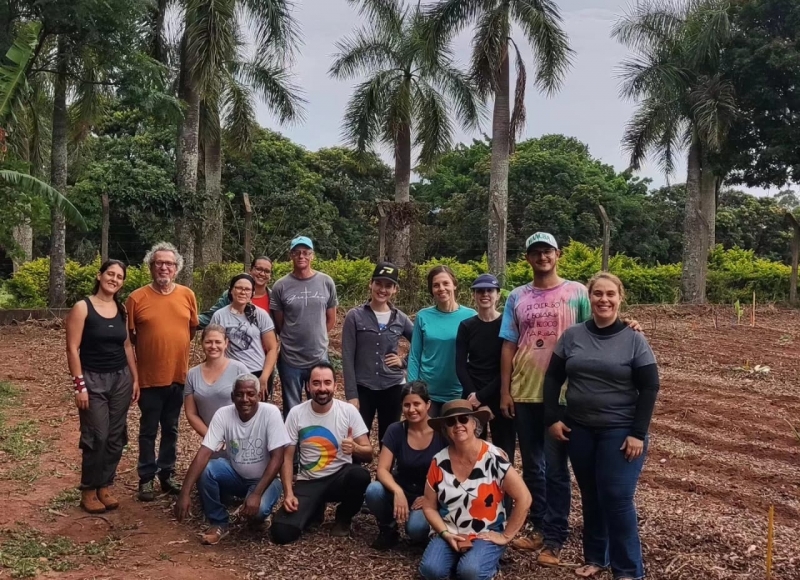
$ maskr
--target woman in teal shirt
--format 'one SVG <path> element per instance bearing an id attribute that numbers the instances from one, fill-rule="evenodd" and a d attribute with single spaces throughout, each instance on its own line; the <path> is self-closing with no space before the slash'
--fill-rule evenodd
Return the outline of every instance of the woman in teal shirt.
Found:
<path id="1" fill-rule="evenodd" d="M 432 403 L 428 414 L 432 417 L 438 417 L 442 404 L 462 397 L 462 387 L 456 373 L 456 338 L 460 322 L 477 314 L 475 310 L 459 305 L 456 298 L 458 282 L 454 273 L 448 266 L 440 265 L 431 269 L 427 276 L 428 289 L 435 301 L 435 305 L 419 311 L 415 320 L 408 362 L 408 382 L 420 380 L 426 382 Z"/>

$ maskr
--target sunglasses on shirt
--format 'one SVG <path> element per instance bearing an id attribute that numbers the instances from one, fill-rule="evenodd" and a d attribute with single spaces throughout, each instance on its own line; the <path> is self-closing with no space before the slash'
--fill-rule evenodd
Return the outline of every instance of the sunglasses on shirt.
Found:
<path id="1" fill-rule="evenodd" d="M 460 415 L 456 417 L 450 417 L 445 419 L 445 423 L 447 427 L 451 427 L 455 426 L 457 422 L 463 425 L 468 423 L 469 419 L 469 415 Z"/>

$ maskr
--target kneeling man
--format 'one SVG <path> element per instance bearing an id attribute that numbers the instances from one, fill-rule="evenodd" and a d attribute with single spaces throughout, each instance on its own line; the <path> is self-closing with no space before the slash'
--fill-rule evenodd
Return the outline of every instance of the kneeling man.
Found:
<path id="1" fill-rule="evenodd" d="M 229 514 L 221 498 L 238 496 L 246 498 L 240 513 L 258 523 L 262 522 L 268 517 L 282 492 L 281 481 L 277 478 L 284 460 L 284 447 L 290 443 L 279 409 L 271 404 L 259 402 L 260 381 L 253 374 L 239 375 L 235 382 L 231 396 L 233 405 L 220 408 L 213 416 L 201 446 L 190 466 L 175 507 L 176 517 L 181 522 L 189 512 L 191 488 L 197 482 L 204 513 L 211 526 L 202 537 L 203 544 L 217 544 L 228 532 Z M 224 443 L 226 457 L 210 460 L 213 454 Z"/>
<path id="2" fill-rule="evenodd" d="M 310 400 L 293 407 L 287 416 L 286 425 L 291 443 L 285 448 L 282 475 L 285 493 L 283 506 L 273 518 L 270 530 L 273 541 L 278 544 L 287 544 L 298 539 L 303 531 L 324 516 L 325 503 L 338 502 L 332 536 L 345 537 L 349 535 L 353 516 L 360 511 L 371 478 L 366 468 L 353 464 L 353 457 L 366 462 L 372 459 L 373 452 L 368 436 L 368 429 L 355 406 L 334 398 L 336 375 L 333 367 L 328 362 L 321 362 L 311 369 L 309 381 Z M 296 483 L 292 483 L 293 458 L 299 445 L 299 465 Z"/>

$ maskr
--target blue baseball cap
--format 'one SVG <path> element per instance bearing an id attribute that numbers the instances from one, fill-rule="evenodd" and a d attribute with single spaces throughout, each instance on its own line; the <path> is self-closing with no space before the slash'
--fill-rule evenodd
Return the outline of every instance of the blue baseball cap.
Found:
<path id="1" fill-rule="evenodd" d="M 290 250 L 294 250 L 296 246 L 304 245 L 308 247 L 308 248 L 312 250 L 314 249 L 313 244 L 310 238 L 305 236 L 298 236 L 292 240 L 290 246 Z"/>
<path id="2" fill-rule="evenodd" d="M 472 285 L 471 284 L 471 289 L 501 289 L 498 279 L 494 275 L 490 274 L 482 274 L 476 278 Z"/>

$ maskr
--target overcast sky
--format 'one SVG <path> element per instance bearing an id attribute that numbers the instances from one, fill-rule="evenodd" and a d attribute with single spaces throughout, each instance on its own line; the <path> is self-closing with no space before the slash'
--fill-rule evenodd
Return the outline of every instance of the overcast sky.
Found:
<path id="1" fill-rule="evenodd" d="M 624 126 L 634 109 L 634 104 L 620 99 L 616 67 L 629 54 L 626 49 L 610 37 L 611 27 L 628 3 L 618 0 L 565 0 L 558 2 L 575 56 L 572 68 L 561 91 L 552 97 L 542 96 L 529 81 L 526 98 L 527 118 L 523 139 L 551 133 L 559 133 L 575 137 L 588 145 L 593 156 L 621 171 L 627 167 L 627 160 L 619 144 Z M 330 79 L 328 73 L 335 51 L 334 43 L 360 24 L 356 11 L 344 0 L 296 0 L 296 16 L 302 28 L 304 44 L 293 68 L 297 83 L 304 91 L 308 103 L 305 123 L 281 128 L 263 105 L 259 105 L 259 122 L 264 126 L 277 130 L 311 150 L 341 144 L 341 119 L 354 83 Z M 456 58 L 462 66 L 469 61 L 471 30 L 456 39 L 454 46 Z M 654 163 L 644 167 L 640 175 L 652 178 L 654 185 L 663 185 L 666 180 Z M 517 44 L 523 52 L 531 79 L 533 63 L 530 49 L 518 33 Z M 459 131 L 456 140 L 469 143 L 473 137 L 480 137 L 481 133 L 469 134 Z M 685 181 L 685 167 L 682 163 L 670 182 Z M 482 129 L 487 134 L 491 133 L 490 120 L 486 120 Z M 383 152 L 384 159 L 391 161 L 388 152 Z"/>

